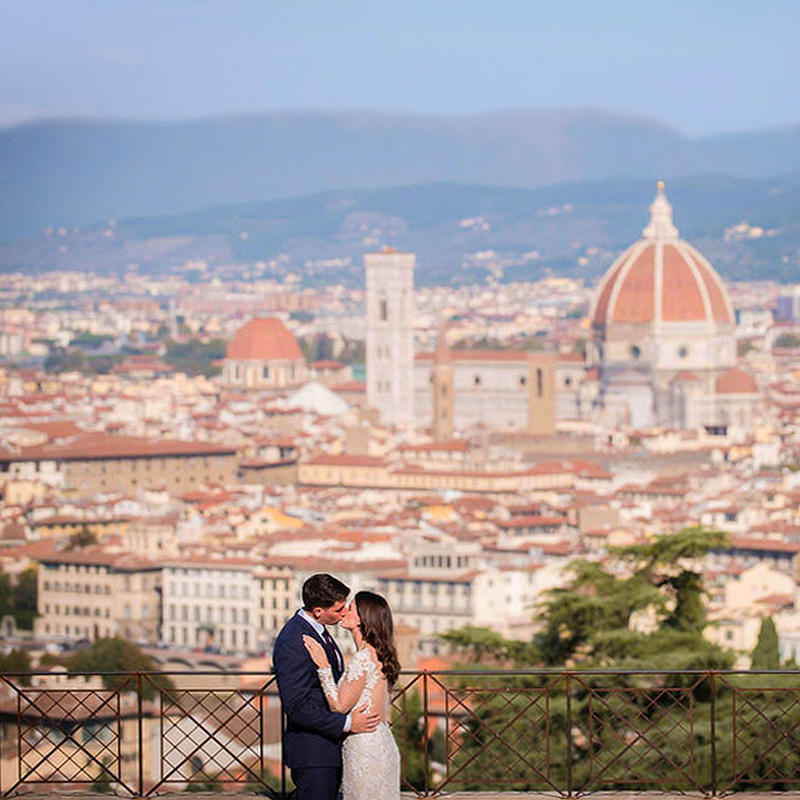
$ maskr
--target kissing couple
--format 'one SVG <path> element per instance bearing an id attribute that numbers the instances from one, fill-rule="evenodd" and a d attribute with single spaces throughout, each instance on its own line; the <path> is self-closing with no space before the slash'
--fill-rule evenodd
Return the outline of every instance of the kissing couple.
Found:
<path id="1" fill-rule="evenodd" d="M 360 590 L 348 605 L 349 588 L 333 576 L 320 573 L 307 578 L 302 588 L 303 607 L 284 625 L 274 644 L 273 661 L 280 697 L 287 720 L 283 741 L 284 759 L 297 790 L 297 800 L 336 800 L 341 785 L 343 800 L 400 800 L 400 754 L 388 724 L 391 686 L 397 681 L 400 669 L 394 638 L 391 609 L 382 595 Z M 346 666 L 341 651 L 325 626 L 338 624 L 350 631 L 357 650 Z"/>

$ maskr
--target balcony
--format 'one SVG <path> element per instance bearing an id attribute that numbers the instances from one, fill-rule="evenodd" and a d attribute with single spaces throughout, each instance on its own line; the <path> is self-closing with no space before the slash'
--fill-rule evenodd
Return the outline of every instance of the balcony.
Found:
<path id="1" fill-rule="evenodd" d="M 569 797 L 602 792 L 677 792 L 715 797 L 736 792 L 788 791 L 800 786 L 800 672 L 752 672 L 718 671 L 644 672 L 622 671 L 426 671 L 403 673 L 393 699 L 393 726 L 402 758 L 403 789 L 407 797 L 468 796 L 473 793 L 517 791 Z M 281 765 L 282 714 L 274 676 L 252 673 L 174 672 L 165 687 L 162 673 L 68 676 L 42 673 L 0 676 L 0 792 L 4 795 L 90 789 L 144 797 L 187 789 L 215 791 L 250 790 L 273 798 L 290 797 L 291 781 Z"/>

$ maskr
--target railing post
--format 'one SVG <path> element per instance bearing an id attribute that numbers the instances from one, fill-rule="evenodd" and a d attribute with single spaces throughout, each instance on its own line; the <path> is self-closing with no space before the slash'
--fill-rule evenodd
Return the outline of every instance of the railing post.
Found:
<path id="1" fill-rule="evenodd" d="M 424 754 L 424 797 L 430 797 L 429 784 L 429 744 L 428 740 L 429 722 L 429 712 L 430 714 L 429 704 L 428 670 L 423 670 L 423 735 L 422 739 Z"/>
<path id="2" fill-rule="evenodd" d="M 143 678 L 141 672 L 137 672 L 137 725 L 138 729 L 137 733 L 138 741 L 138 797 L 144 797 L 143 778 L 144 745 L 143 728 Z"/>
<path id="3" fill-rule="evenodd" d="M 265 738 L 264 693 L 265 690 L 263 686 L 259 690 L 259 777 L 262 785 L 266 782 L 265 773 L 265 762 L 264 758 L 265 744 Z"/>
<path id="4" fill-rule="evenodd" d="M 565 676 L 566 708 L 566 769 L 567 791 L 567 797 L 572 797 L 572 769 L 573 753 L 572 730 L 571 686 L 571 673 L 567 672 Z"/>
<path id="5" fill-rule="evenodd" d="M 716 687 L 715 672 L 712 671 L 709 675 L 710 685 L 710 744 L 711 750 L 710 754 L 711 760 L 711 792 L 713 797 L 717 797 L 717 769 L 716 746 Z"/>

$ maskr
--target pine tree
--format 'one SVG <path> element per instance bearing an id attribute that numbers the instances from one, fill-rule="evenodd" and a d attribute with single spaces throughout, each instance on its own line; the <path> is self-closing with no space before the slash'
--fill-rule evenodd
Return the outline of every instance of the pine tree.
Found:
<path id="1" fill-rule="evenodd" d="M 779 669 L 780 665 L 779 648 L 779 641 L 774 622 L 771 616 L 762 619 L 757 641 L 751 656 L 751 669 L 755 670 L 768 669 Z"/>

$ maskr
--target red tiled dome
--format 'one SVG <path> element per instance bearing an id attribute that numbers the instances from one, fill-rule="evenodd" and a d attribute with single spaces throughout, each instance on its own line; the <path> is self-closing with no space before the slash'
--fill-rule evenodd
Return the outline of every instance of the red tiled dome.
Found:
<path id="1" fill-rule="evenodd" d="M 249 320 L 235 335 L 228 345 L 226 353 L 227 358 L 235 361 L 252 360 L 264 361 L 275 360 L 303 360 L 303 354 L 296 339 L 279 319 L 271 318 L 262 318 Z"/>
<path id="2" fill-rule="evenodd" d="M 716 383 L 716 392 L 719 394 L 732 394 L 757 393 L 757 386 L 752 376 L 743 370 L 734 367 L 727 370 L 718 377 Z"/>
<path id="3" fill-rule="evenodd" d="M 643 238 L 626 250 L 607 271 L 599 287 L 591 314 L 592 324 L 598 326 L 622 323 L 685 322 L 703 321 L 732 324 L 734 320 L 732 305 L 720 277 L 708 261 L 696 250 L 678 237 L 678 232 L 672 223 L 672 210 L 663 193 L 663 184 L 659 184 L 659 192 L 651 208 L 651 222 L 644 231 Z"/>

